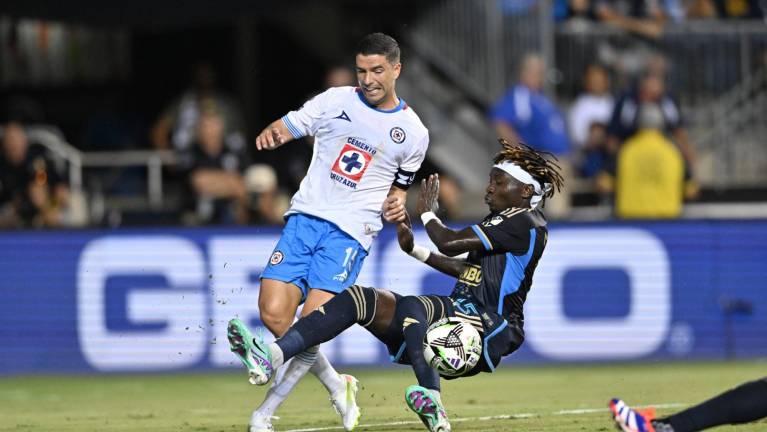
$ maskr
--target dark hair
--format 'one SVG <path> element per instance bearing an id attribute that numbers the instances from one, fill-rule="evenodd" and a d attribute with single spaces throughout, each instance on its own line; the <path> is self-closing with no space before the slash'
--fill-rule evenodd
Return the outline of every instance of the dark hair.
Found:
<path id="1" fill-rule="evenodd" d="M 392 64 L 400 63 L 400 51 L 399 46 L 396 40 L 390 36 L 383 33 L 378 32 L 369 34 L 361 39 L 357 46 L 357 54 L 370 55 L 384 55 L 387 61 Z"/>
<path id="2" fill-rule="evenodd" d="M 551 153 L 543 151 L 538 151 L 522 143 L 512 144 L 500 137 L 499 142 L 503 148 L 494 158 L 494 163 L 510 162 L 516 164 L 527 172 L 540 182 L 550 184 L 553 186 L 544 192 L 544 198 L 550 198 L 556 192 L 560 191 L 564 183 L 563 177 L 560 173 L 560 167 L 555 161 L 558 159 Z"/>

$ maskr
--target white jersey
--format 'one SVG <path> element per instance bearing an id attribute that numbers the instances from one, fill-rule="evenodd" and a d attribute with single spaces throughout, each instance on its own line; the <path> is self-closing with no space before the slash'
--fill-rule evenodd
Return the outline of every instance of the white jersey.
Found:
<path id="1" fill-rule="evenodd" d="M 361 93 L 354 87 L 331 88 L 308 101 L 297 111 L 292 111 L 281 118 L 295 139 L 310 135 L 315 137 L 312 159 L 306 175 L 292 199 L 287 215 L 297 213 L 312 215 L 333 223 L 360 243 L 365 249 L 369 249 L 373 239 L 382 228 L 381 211 L 383 202 L 395 180 L 406 189 L 423 162 L 428 145 L 428 131 L 413 110 L 402 101 L 393 110 L 380 110 L 367 104 Z"/>

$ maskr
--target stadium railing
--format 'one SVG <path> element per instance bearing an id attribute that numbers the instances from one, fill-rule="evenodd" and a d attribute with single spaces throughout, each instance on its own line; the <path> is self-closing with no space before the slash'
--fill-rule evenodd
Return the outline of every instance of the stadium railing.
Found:
<path id="1" fill-rule="evenodd" d="M 101 168 L 146 168 L 146 194 L 139 197 L 131 205 L 129 200 L 108 200 L 107 205 L 111 208 L 123 206 L 131 206 L 149 210 L 156 210 L 162 207 L 166 199 L 164 188 L 163 167 L 175 165 L 177 161 L 176 154 L 171 151 L 141 150 L 88 152 L 81 151 L 68 143 L 57 128 L 45 125 L 35 125 L 28 128 L 27 134 L 31 142 L 44 146 L 50 151 L 59 167 L 66 170 L 70 188 L 74 194 L 92 193 L 95 191 L 86 191 L 83 179 L 85 170 Z M 93 213 L 103 212 L 91 206 L 89 212 L 92 219 L 98 220 L 102 215 Z"/>

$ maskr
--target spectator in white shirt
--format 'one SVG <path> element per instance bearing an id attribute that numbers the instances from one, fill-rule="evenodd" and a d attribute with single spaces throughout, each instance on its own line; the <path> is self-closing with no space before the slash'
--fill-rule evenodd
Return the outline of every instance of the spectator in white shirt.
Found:
<path id="1" fill-rule="evenodd" d="M 569 112 L 568 118 L 570 137 L 576 149 L 581 149 L 586 143 L 591 125 L 595 123 L 608 124 L 614 107 L 614 100 L 610 90 L 610 80 L 607 70 L 599 64 L 593 64 L 588 66 L 584 75 L 584 92 L 578 96 Z"/>

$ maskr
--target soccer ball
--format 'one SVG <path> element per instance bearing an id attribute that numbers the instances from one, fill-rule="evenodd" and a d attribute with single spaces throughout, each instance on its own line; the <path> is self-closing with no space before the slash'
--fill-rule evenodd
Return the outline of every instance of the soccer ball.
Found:
<path id="1" fill-rule="evenodd" d="M 465 374 L 473 369 L 479 361 L 482 351 L 482 340 L 479 333 L 468 321 L 455 317 L 448 317 L 435 322 L 428 328 L 424 341 L 424 356 L 427 363 L 433 368 L 437 370 L 440 375 L 450 377 L 457 377 Z"/>

